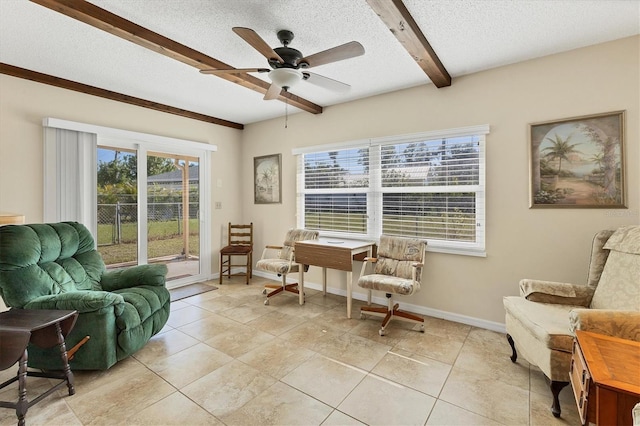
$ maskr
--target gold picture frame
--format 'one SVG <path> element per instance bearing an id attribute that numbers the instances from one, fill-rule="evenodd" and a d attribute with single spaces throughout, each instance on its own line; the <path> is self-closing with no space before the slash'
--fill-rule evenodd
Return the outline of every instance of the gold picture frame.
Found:
<path id="1" fill-rule="evenodd" d="M 625 111 L 611 112 L 530 124 L 529 128 L 530 203 L 530 208 L 626 208 L 624 142 Z"/>
<path id="2" fill-rule="evenodd" d="M 281 154 L 273 154 L 264 156 L 254 157 L 254 204 L 275 204 L 282 203 L 281 196 L 282 191 L 281 176 Z"/>

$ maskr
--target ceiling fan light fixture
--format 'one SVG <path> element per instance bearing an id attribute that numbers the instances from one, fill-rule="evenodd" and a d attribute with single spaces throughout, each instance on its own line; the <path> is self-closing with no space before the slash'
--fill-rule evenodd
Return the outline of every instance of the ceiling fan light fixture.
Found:
<path id="1" fill-rule="evenodd" d="M 270 71 L 268 76 L 272 82 L 283 89 L 287 90 L 294 86 L 303 79 L 303 75 L 301 71 L 296 69 L 290 68 L 278 68 Z"/>

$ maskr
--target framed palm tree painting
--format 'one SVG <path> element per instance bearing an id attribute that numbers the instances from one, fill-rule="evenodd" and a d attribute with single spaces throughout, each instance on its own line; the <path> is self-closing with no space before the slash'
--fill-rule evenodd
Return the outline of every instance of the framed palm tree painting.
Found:
<path id="1" fill-rule="evenodd" d="M 281 203 L 281 154 L 274 154 L 258 157 L 254 157 L 254 204 L 268 204 Z"/>
<path id="2" fill-rule="evenodd" d="M 530 124 L 530 207 L 541 208 L 557 207 L 566 208 L 625 208 L 624 133 L 625 111 L 614 112 L 564 119 L 548 122 Z"/>

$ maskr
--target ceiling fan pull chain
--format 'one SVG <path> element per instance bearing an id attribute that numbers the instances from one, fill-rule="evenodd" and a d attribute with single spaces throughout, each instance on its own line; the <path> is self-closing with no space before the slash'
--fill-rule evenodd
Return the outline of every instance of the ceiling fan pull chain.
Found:
<path id="1" fill-rule="evenodd" d="M 285 129 L 288 128 L 288 98 L 285 98 Z"/>

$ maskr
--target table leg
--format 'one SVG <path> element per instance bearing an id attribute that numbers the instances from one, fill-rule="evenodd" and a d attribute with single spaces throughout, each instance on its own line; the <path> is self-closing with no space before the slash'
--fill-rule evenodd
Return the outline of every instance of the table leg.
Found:
<path id="1" fill-rule="evenodd" d="M 352 272 L 353 266 L 350 271 L 347 272 L 347 318 L 351 320 L 352 300 L 352 286 L 353 288 L 352 277 L 353 273 Z M 372 257 L 372 246 L 369 246 L 366 252 L 368 257 Z M 368 300 L 370 306 L 371 300 L 371 292 L 369 292 Z M 352 259 L 352 266 L 353 264 L 353 256 L 359 253 L 353 253 L 353 251 L 351 255 Z"/>
<path id="2" fill-rule="evenodd" d="M 28 355 L 26 347 L 22 356 L 19 361 L 18 379 L 19 385 L 19 397 L 18 401 L 16 405 L 16 413 L 18 420 L 18 426 L 25 426 L 25 417 L 29 406 L 28 402 L 26 398 L 27 391 L 26 387 L 27 367 Z"/>
<path id="3" fill-rule="evenodd" d="M 74 381 L 74 377 L 69 365 L 68 361 L 68 357 L 65 343 L 60 324 L 58 321 L 55 325 L 58 340 L 58 344 L 63 364 L 63 369 L 66 379 L 68 389 L 68 393 L 70 396 L 75 394 Z"/>
<path id="4" fill-rule="evenodd" d="M 323 291 L 323 295 L 325 295 L 326 297 L 327 281 L 327 269 L 328 268 L 324 267 L 322 269 L 322 273 Z"/>
<path id="5" fill-rule="evenodd" d="M 352 275 L 353 275 L 352 271 L 347 271 L 347 318 L 351 320 L 352 300 Z"/>
<path id="6" fill-rule="evenodd" d="M 305 265 L 299 265 L 299 283 L 298 287 L 299 293 L 299 304 L 302 305 L 305 303 L 304 294 L 304 275 Z"/>

